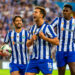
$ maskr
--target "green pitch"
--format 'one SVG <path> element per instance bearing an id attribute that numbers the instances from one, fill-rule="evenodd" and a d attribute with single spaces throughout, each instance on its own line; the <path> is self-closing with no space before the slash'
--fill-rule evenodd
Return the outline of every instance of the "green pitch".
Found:
<path id="1" fill-rule="evenodd" d="M 9 70 L 4 70 L 0 69 L 0 75 L 10 75 L 10 74 Z M 57 70 L 54 70 L 52 75 L 58 75 L 58 74 Z M 66 70 L 66 74 L 64 75 L 70 75 L 70 71 L 68 70 Z M 36 75 L 44 75 L 40 72 L 40 73 Z"/>

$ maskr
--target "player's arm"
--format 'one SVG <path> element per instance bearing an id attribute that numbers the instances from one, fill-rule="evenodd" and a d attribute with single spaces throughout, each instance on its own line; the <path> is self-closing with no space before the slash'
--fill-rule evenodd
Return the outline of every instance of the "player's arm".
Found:
<path id="1" fill-rule="evenodd" d="M 43 33 L 44 32 L 40 32 L 39 35 L 41 38 L 50 43 L 54 45 L 59 45 L 59 41 L 57 37 L 55 32 L 54 31 L 52 26 L 50 24 L 48 27 L 47 25 L 46 32 L 47 36 L 48 36 L 50 37 L 46 37 Z"/>
<path id="2" fill-rule="evenodd" d="M 54 39 L 48 38 L 46 36 L 45 40 L 54 45 L 59 45 L 59 41 L 57 37 L 53 38 Z"/>
<path id="3" fill-rule="evenodd" d="M 40 32 L 39 35 L 41 38 L 50 43 L 54 45 L 59 45 L 59 41 L 57 37 L 53 38 L 49 38 L 44 35 L 43 32 Z"/>
<path id="4" fill-rule="evenodd" d="M 34 26 L 36 25 L 34 25 L 29 29 L 28 34 L 28 39 L 26 43 L 27 47 L 29 47 L 34 44 L 34 42 L 37 38 L 36 34 L 35 36 L 33 32 L 33 31 L 35 27 Z"/>

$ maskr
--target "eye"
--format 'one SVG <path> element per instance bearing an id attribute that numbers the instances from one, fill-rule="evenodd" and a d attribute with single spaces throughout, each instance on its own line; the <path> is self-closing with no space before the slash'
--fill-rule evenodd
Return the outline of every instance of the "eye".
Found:
<path id="1" fill-rule="evenodd" d="M 68 10 L 65 11 L 68 12 Z"/>
<path id="2" fill-rule="evenodd" d="M 68 12 L 68 10 L 63 10 L 63 12 Z"/>

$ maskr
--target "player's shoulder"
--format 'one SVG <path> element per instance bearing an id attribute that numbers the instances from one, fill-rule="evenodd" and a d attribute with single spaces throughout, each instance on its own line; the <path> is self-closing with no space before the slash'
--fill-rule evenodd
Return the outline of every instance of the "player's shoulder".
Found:
<path id="1" fill-rule="evenodd" d="M 35 27 L 37 25 L 35 24 L 33 25 L 31 25 L 29 29 Z"/>
<path id="2" fill-rule="evenodd" d="M 55 17 L 51 23 L 51 25 L 58 23 L 62 18 L 63 17 L 56 17 L 56 19 Z"/>
<path id="3" fill-rule="evenodd" d="M 48 29 L 52 28 L 52 25 L 51 24 L 47 24 L 46 29 Z"/>
<path id="4" fill-rule="evenodd" d="M 7 34 L 9 34 L 13 32 L 13 30 L 9 30 L 8 32 L 7 30 Z"/>
<path id="5" fill-rule="evenodd" d="M 29 29 L 29 31 L 33 31 L 36 26 L 37 25 L 32 25 Z"/>
<path id="6" fill-rule="evenodd" d="M 52 27 L 51 24 L 50 24 L 47 22 L 45 22 L 46 28 L 48 27 Z"/>
<path id="7" fill-rule="evenodd" d="M 30 27 L 32 28 L 36 27 L 36 24 L 35 24 Z"/>

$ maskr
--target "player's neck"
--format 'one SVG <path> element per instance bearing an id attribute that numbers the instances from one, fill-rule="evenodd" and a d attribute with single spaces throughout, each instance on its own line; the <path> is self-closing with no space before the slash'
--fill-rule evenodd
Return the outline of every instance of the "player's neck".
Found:
<path id="1" fill-rule="evenodd" d="M 42 19 L 37 22 L 36 23 L 40 28 L 44 22 L 44 19 Z"/>
<path id="2" fill-rule="evenodd" d="M 18 33 L 22 31 L 22 28 L 17 29 L 16 27 L 15 30 L 17 33 Z"/>

